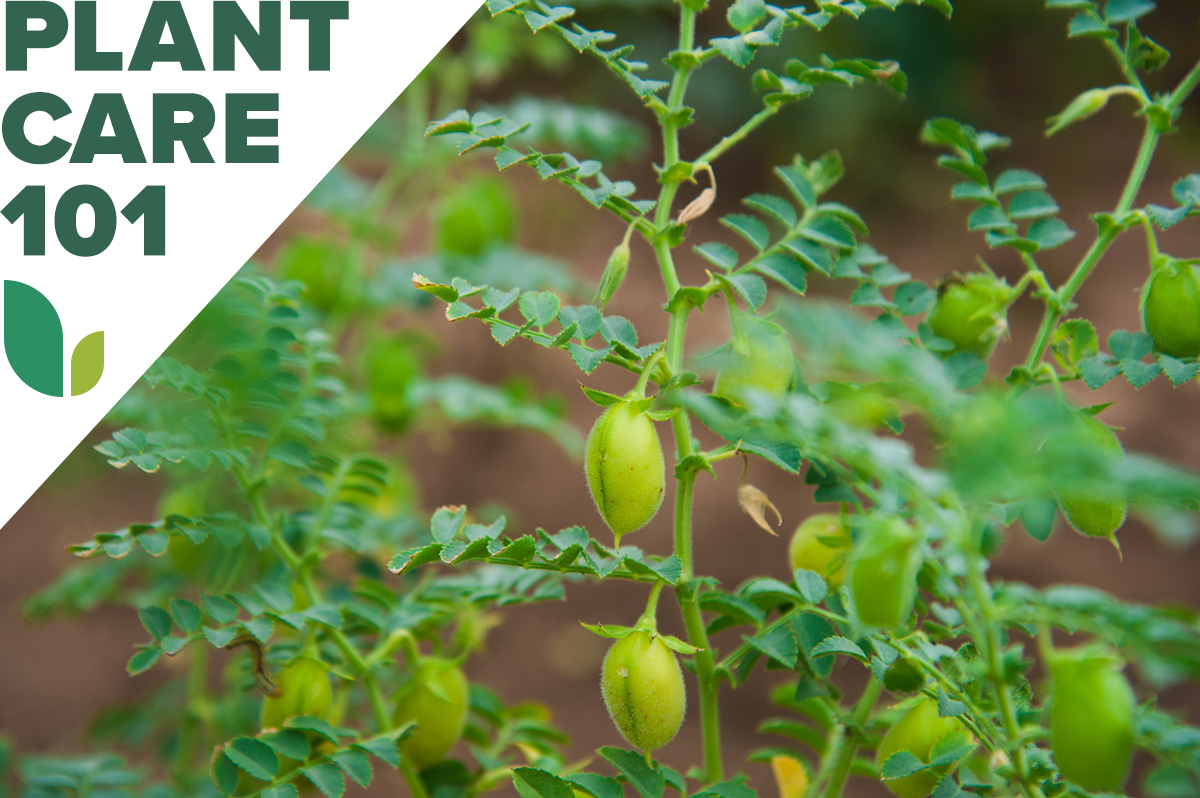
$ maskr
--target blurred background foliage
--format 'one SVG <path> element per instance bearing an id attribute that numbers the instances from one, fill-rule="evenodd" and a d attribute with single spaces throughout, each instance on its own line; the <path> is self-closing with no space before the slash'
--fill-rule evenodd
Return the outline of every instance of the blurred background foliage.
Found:
<path id="1" fill-rule="evenodd" d="M 266 243 L 246 270 L 304 282 L 310 318 L 328 331 L 348 385 L 346 417 L 371 420 L 347 425 L 340 432 L 362 448 L 380 450 L 393 471 L 392 499 L 414 519 L 446 501 L 471 503 L 487 519 L 506 511 L 513 530 L 527 523 L 557 530 L 592 512 L 573 456 L 591 412 L 575 387 L 576 376 L 526 343 L 500 351 L 481 331 L 447 330 L 441 311 L 410 284 L 413 271 L 442 282 L 455 275 L 498 288 L 549 289 L 576 303 L 590 299 L 607 255 L 622 233 L 562 187 L 523 175 L 498 177 L 489 157 L 460 158 L 443 140 L 423 137 L 427 123 L 459 107 L 490 110 L 530 124 L 519 142 L 601 161 L 608 176 L 651 188 L 656 176 L 637 160 L 658 147 L 646 110 L 601 65 L 574 55 L 558 37 L 533 36 L 514 14 L 491 20 L 482 9 Z M 1093 41 L 1065 41 L 1066 16 L 1045 12 L 1041 0 L 959 2 L 952 21 L 925 7 L 832 23 L 821 35 L 796 30 L 781 48 L 764 50 L 755 65 L 780 70 L 787 57 L 813 63 L 822 54 L 898 60 L 910 79 L 904 99 L 885 89 L 828 90 L 790 106 L 722 160 L 716 217 L 771 180 L 773 166 L 837 148 L 848 166 L 837 199 L 858 209 L 873 227 L 872 244 L 914 275 L 931 281 L 984 255 L 999 274 L 1019 275 L 1017 259 L 983 250 L 949 199 L 950 182 L 916 138 L 923 120 L 944 114 L 1014 138 L 1002 162 L 1036 169 L 1047 178 L 1073 227 L 1087 230 L 1086 213 L 1111 204 L 1136 147 L 1138 128 L 1116 101 L 1095 120 L 1047 141 L 1043 122 L 1084 89 L 1117 81 L 1110 62 Z M 135 620 L 110 612 L 96 616 L 88 633 L 29 628 L 15 619 L 23 597 L 51 581 L 67 560 L 61 547 L 96 532 L 154 518 L 174 487 L 164 475 L 113 474 L 90 446 L 154 409 L 144 390 L 133 390 L 0 534 L 0 725 L 22 750 L 79 750 L 81 721 L 103 707 L 149 694 L 146 684 L 123 677 L 130 642 L 143 636 Z M 603 743 L 612 734 L 593 686 L 601 649 L 575 625 L 594 588 L 580 585 L 578 607 L 522 608 L 486 662 L 471 672 L 512 700 L 540 697 L 566 716 L 577 753 Z M 996 562 L 1000 573 L 1033 582 L 1082 581 L 1136 600 L 1200 603 L 1195 554 L 1166 550 L 1139 526 L 1124 538 L 1125 566 L 1098 548 L 1060 533 L 1041 549 L 1027 539 L 1012 543 Z M 1125 442 L 1193 468 L 1200 466 L 1200 422 L 1194 422 L 1195 385 L 1174 390 L 1162 380 L 1135 398 L 1118 381 L 1094 399 L 1113 401 Z M 728 580 L 781 568 L 782 546 L 769 547 L 736 508 L 732 465 L 697 509 L 713 528 L 734 530 L 699 543 L 698 559 L 723 563 Z M 695 122 L 681 133 L 683 152 L 703 151 L 762 106 L 749 74 L 717 58 L 694 85 Z M 614 31 L 643 57 L 674 47 L 675 19 L 668 0 L 579 0 L 579 17 L 590 27 Z M 1099 328 L 1137 327 L 1135 288 L 1146 275 L 1139 253 L 1121 250 L 1081 297 Z M 1164 0 L 1145 24 L 1145 32 L 1177 55 L 1153 82 L 1172 86 L 1195 59 L 1198 28 L 1195 2 Z M 84 588 L 68 577 L 24 603 L 34 619 L 94 610 L 125 576 L 116 562 Z M 1200 130 L 1194 103 L 1165 147 L 1144 196 L 1163 202 L 1172 181 L 1195 163 Z M 231 315 L 227 300 L 212 303 L 169 350 L 182 360 L 207 359 Z M 651 331 L 659 299 L 647 252 L 635 250 L 623 313 Z M 748 692 L 744 705 L 730 710 L 730 759 L 759 744 L 753 725 L 768 705 Z M 792 485 L 764 473 L 758 480 L 794 524 L 812 509 Z M 1040 309 L 1023 300 L 1010 316 L 1015 340 L 996 357 L 1023 351 Z M 1195 534 L 1190 520 L 1172 515 L 1152 520 L 1171 546 L 1187 546 Z M 136 739 L 140 730 L 117 712 L 104 715 L 99 727 Z M 729 333 L 711 316 L 696 328 L 700 342 L 720 343 Z M 728 34 L 722 14 L 701 15 L 699 38 Z M 904 432 L 924 461 L 929 454 L 919 421 Z M 514 441 L 496 427 L 534 430 L 544 442 Z M 638 596 L 617 592 L 610 606 L 635 612 Z M 1191 720 L 1200 718 L 1200 693 L 1183 687 Z M 599 371 L 597 387 L 617 391 L 625 378 Z M 841 285 L 811 279 L 810 295 L 841 292 Z M 666 529 L 650 528 L 639 543 L 652 551 Z M 531 649 L 546 652 L 545 662 L 519 669 Z M 651 61 L 647 77 L 663 78 L 666 67 Z M 678 745 L 698 747 L 686 728 Z"/>

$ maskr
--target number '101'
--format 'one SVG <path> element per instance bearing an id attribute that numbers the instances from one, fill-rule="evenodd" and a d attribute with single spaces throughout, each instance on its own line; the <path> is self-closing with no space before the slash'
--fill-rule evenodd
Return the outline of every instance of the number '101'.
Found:
<path id="1" fill-rule="evenodd" d="M 117 232 L 118 223 L 116 205 L 106 191 L 94 185 L 77 185 L 65 191 L 59 199 L 54 211 L 54 230 L 59 243 L 68 253 L 80 257 L 91 257 L 101 254 L 112 244 Z M 11 224 L 23 219 L 24 242 L 23 251 L 24 256 L 44 256 L 46 252 L 47 218 L 46 186 L 27 186 L 0 211 Z M 166 186 L 146 186 L 119 212 L 132 225 L 143 219 L 144 256 L 165 256 L 166 236 Z M 91 206 L 94 216 L 94 227 L 89 235 L 81 235 L 78 222 L 79 210 L 85 206 Z"/>

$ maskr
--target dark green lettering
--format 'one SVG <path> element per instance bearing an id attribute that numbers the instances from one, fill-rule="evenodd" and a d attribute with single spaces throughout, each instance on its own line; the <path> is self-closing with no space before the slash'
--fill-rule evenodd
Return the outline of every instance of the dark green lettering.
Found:
<path id="1" fill-rule="evenodd" d="M 28 67 L 28 49 L 43 49 L 55 47 L 65 39 L 68 29 L 67 13 L 55 3 L 44 0 L 10 0 L 5 4 L 6 22 L 6 70 L 11 71 L 26 71 Z M 42 19 L 46 24 L 43 30 L 30 30 L 28 24 L 31 19 Z"/>
<path id="2" fill-rule="evenodd" d="M 215 127 L 216 115 L 213 106 L 206 97 L 196 94 L 155 94 L 153 100 L 153 159 L 155 163 L 174 163 L 175 142 L 181 142 L 191 163 L 215 163 L 205 139 Z M 175 116 L 177 112 L 191 113 L 192 117 L 188 122 L 177 122 Z"/>
<path id="3" fill-rule="evenodd" d="M 281 67 L 282 10 L 280 0 L 265 0 L 259 3 L 259 23 L 261 30 L 256 29 L 235 0 L 219 0 L 214 3 L 213 34 L 213 70 L 218 71 L 231 71 L 235 69 L 235 41 L 240 41 L 243 47 L 260 71 L 279 71 Z"/>
<path id="4" fill-rule="evenodd" d="M 129 65 L 129 71 L 148 71 L 157 63 L 179 63 L 184 71 L 204 71 L 204 65 L 181 2 L 177 0 L 156 0 L 152 4 L 145 23 Z M 162 43 L 163 34 L 169 27 L 172 43 L 168 44 Z"/>
<path id="5" fill-rule="evenodd" d="M 166 240 L 166 199 L 165 186 L 146 186 L 120 213 L 132 224 L 139 219 L 144 219 L 144 255 L 148 257 L 153 256 L 165 256 Z"/>
<path id="6" fill-rule="evenodd" d="M 226 163 L 279 163 L 279 149 L 277 145 L 249 145 L 249 139 L 255 137 L 278 137 L 278 119 L 250 119 L 249 112 L 279 112 L 279 94 L 228 94 L 226 100 Z"/>
<path id="7" fill-rule="evenodd" d="M 25 124 L 32 114 L 42 112 L 49 114 L 54 121 L 71 113 L 70 105 L 55 95 L 47 93 L 31 93 L 18 98 L 6 110 L 0 127 L 6 147 L 14 156 L 26 163 L 42 165 L 52 163 L 64 157 L 71 150 L 70 142 L 56 136 L 44 145 L 35 145 L 25 136 Z"/>
<path id="8" fill-rule="evenodd" d="M 55 232 L 60 244 L 67 252 L 78 257 L 93 257 L 105 251 L 114 239 L 117 221 L 115 205 L 107 193 L 101 188 L 91 185 L 78 185 L 67 190 L 60 199 L 55 209 Z M 87 237 L 80 235 L 78 228 L 78 211 L 84 204 L 92 206 L 94 217 L 93 233 Z"/>
<path id="9" fill-rule="evenodd" d="M 120 52 L 98 52 L 97 7 L 95 0 L 78 0 L 75 4 L 75 70 L 80 71 L 121 71 L 123 57 Z"/>
<path id="10" fill-rule="evenodd" d="M 329 71 L 331 60 L 331 21 L 335 19 L 344 20 L 349 19 L 349 0 L 307 0 L 303 2 L 293 0 L 290 5 L 290 18 L 294 20 L 299 19 L 309 19 L 309 71 Z"/>
<path id="11" fill-rule="evenodd" d="M 95 94 L 83 123 L 70 160 L 71 163 L 92 163 L 95 156 L 101 154 L 111 154 L 120 155 L 124 163 L 145 163 L 146 159 L 122 94 Z M 114 135 L 110 136 L 103 135 L 106 120 L 111 122 Z"/>

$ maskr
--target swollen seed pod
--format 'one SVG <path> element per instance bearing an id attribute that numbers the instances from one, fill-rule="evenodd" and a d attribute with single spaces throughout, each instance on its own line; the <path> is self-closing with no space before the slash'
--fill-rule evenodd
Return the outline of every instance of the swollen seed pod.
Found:
<path id="1" fill-rule="evenodd" d="M 1200 356 L 1200 280 L 1197 276 L 1196 267 L 1188 263 L 1177 262 L 1156 269 L 1143 287 L 1141 307 L 1145 330 L 1151 337 L 1158 352 L 1177 358 Z"/>
<path id="2" fill-rule="evenodd" d="M 901 751 L 910 753 L 923 763 L 929 764 L 934 746 L 949 734 L 963 734 L 964 742 L 969 738 L 962 724 L 953 717 L 940 717 L 937 702 L 928 698 L 923 698 L 888 730 L 877 752 L 877 761 L 881 769 L 889 757 Z M 945 773 L 949 771 L 953 763 L 933 769 L 919 772 L 902 778 L 882 781 L 885 787 L 900 798 L 924 798 L 931 794 Z"/>
<path id="3" fill-rule="evenodd" d="M 776 324 L 759 318 L 751 313 L 734 312 L 731 317 L 732 335 L 730 346 L 714 384 L 714 394 L 739 404 L 745 404 L 751 389 L 778 396 L 789 390 L 795 380 L 795 359 L 784 331 Z"/>
<path id="4" fill-rule="evenodd" d="M 1114 539 L 1115 532 L 1123 525 L 1127 515 L 1128 502 L 1119 496 L 1114 496 L 1110 490 L 1098 492 L 1062 491 L 1056 497 L 1059 505 L 1071 526 L 1078 531 L 1088 536 Z M 1103 458 L 1118 461 L 1124 458 L 1124 451 L 1114 431 L 1091 414 L 1083 413 L 1079 417 L 1085 431 L 1085 439 L 1094 444 L 1099 450 Z"/>
<path id="5" fill-rule="evenodd" d="M 863 519 L 864 534 L 850 554 L 848 583 L 858 618 L 865 626 L 895 629 L 910 613 L 916 593 L 916 578 L 921 562 L 919 537 L 909 524 L 898 518 Z"/>
<path id="6" fill-rule="evenodd" d="M 686 708 L 686 695 L 681 669 L 674 654 L 659 637 L 644 631 L 634 631 L 618 640 L 611 646 L 603 661 L 601 688 L 607 710 L 621 734 L 634 748 L 649 752 L 662 747 L 672 740 L 682 724 Z"/>
<path id="7" fill-rule="evenodd" d="M 1013 292 L 1007 284 L 988 274 L 959 275 L 954 273 L 942 281 L 938 289 L 938 298 L 926 320 L 932 330 L 937 336 L 953 343 L 955 352 L 970 352 L 985 360 L 989 358 L 1008 328 L 1006 314 Z"/>
<path id="8" fill-rule="evenodd" d="M 328 674 L 329 668 L 325 663 L 311 657 L 298 657 L 283 668 L 277 678 L 278 696 L 265 698 L 262 705 L 260 719 L 260 728 L 280 728 L 289 717 L 302 715 L 325 719 L 329 714 L 332 702 L 332 690 Z"/>
<path id="9" fill-rule="evenodd" d="M 443 760 L 461 737 L 465 727 L 469 706 L 469 685 L 461 669 L 451 661 L 430 657 L 422 661 L 413 679 L 401 689 L 392 719 L 397 726 L 415 720 L 417 729 L 401 743 L 401 747 L 411 764 L 420 771 Z"/>
<path id="10" fill-rule="evenodd" d="M 642 527 L 654 517 L 661 505 L 665 488 L 665 462 L 658 434 L 650 417 L 625 400 L 609 406 L 598 418 L 588 436 L 585 452 L 585 473 L 590 491 L 600 513 L 615 535 L 617 544 L 623 535 Z"/>
<path id="11" fill-rule="evenodd" d="M 1063 776 L 1089 791 L 1120 793 L 1129 776 L 1134 746 L 1134 721 L 1136 701 L 1130 684 L 1122 672 L 1125 663 L 1113 652 L 1103 647 L 1088 647 L 1077 649 L 1056 651 L 1048 663 L 1053 683 L 1052 697 L 1049 704 L 1051 735 L 1055 760 Z"/>
<path id="12" fill-rule="evenodd" d="M 789 558 L 793 571 L 803 569 L 815 572 L 823 576 L 830 589 L 836 589 L 843 584 L 846 557 L 852 545 L 848 527 L 840 516 L 833 514 L 816 514 L 808 518 L 796 528 L 789 546 Z"/>

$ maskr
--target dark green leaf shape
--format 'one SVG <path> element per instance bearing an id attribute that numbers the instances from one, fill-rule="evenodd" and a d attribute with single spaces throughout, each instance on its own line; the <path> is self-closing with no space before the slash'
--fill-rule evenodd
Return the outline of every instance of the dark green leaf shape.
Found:
<path id="1" fill-rule="evenodd" d="M 794 633 L 790 625 L 785 623 L 774 625 L 763 633 L 753 637 L 744 637 L 744 641 L 757 650 L 789 669 L 795 667 L 799 651 L 798 644 Z"/>
<path id="2" fill-rule="evenodd" d="M 838 636 L 832 636 L 824 639 L 811 650 L 810 656 L 814 658 L 826 655 L 847 654 L 865 663 L 869 659 L 860 647 L 848 639 Z"/>
<path id="3" fill-rule="evenodd" d="M 648 764 L 644 756 L 634 751 L 605 746 L 596 751 L 623 776 L 624 776 L 643 798 L 662 798 L 665 791 L 665 778 L 659 769 Z"/>
<path id="4" fill-rule="evenodd" d="M 1122 372 L 1121 366 L 1108 355 L 1098 355 L 1079 362 L 1079 368 L 1085 382 L 1090 389 L 1095 390 L 1102 386 Z"/>
<path id="5" fill-rule="evenodd" d="M 1026 234 L 1026 238 L 1036 243 L 1041 250 L 1047 250 L 1055 248 L 1065 243 L 1075 237 L 1076 233 L 1067 226 L 1060 218 L 1044 218 L 1036 221 L 1031 224 Z"/>
<path id="6" fill-rule="evenodd" d="M 1057 509 L 1057 503 L 1052 497 L 1043 499 L 1031 499 L 1020 503 L 1019 515 L 1023 525 L 1029 535 L 1040 542 L 1047 540 L 1052 531 Z"/>
<path id="7" fill-rule="evenodd" d="M 1089 37 L 1116 38 L 1118 34 L 1102 20 L 1095 15 L 1091 10 L 1084 10 L 1071 19 L 1068 26 L 1068 36 L 1072 38 L 1079 37 Z"/>
<path id="8" fill-rule="evenodd" d="M 369 786 L 373 777 L 373 770 L 366 752 L 351 748 L 330 755 L 330 759 L 352 780 L 361 787 L 365 788 Z"/>
<path id="9" fill-rule="evenodd" d="M 880 772 L 880 778 L 886 781 L 907 777 L 926 769 L 928 766 L 910 752 L 902 750 L 893 754 L 884 762 Z"/>
<path id="10" fill-rule="evenodd" d="M 172 629 L 172 619 L 168 612 L 156 606 L 148 606 L 139 610 L 139 619 L 146 630 L 157 642 L 170 634 Z"/>
<path id="11" fill-rule="evenodd" d="M 1010 202 L 1008 211 L 1010 219 L 1019 220 L 1040 218 L 1056 215 L 1059 211 L 1059 207 L 1053 198 L 1044 191 L 1036 190 L 1019 192 Z"/>
<path id="12" fill-rule="evenodd" d="M 828 594 L 828 586 L 824 577 L 820 574 L 804 569 L 796 569 L 795 574 L 795 583 L 799 592 L 806 602 L 810 604 L 818 604 L 825 599 Z"/>
<path id="13" fill-rule="evenodd" d="M 728 271 L 736 267 L 738 263 L 738 257 L 736 251 L 724 243 L 716 242 L 710 242 L 693 247 L 694 251 L 706 260 L 719 268 Z"/>
<path id="14" fill-rule="evenodd" d="M 161 659 L 163 653 L 161 649 L 156 646 L 141 649 L 134 654 L 129 661 L 126 666 L 127 673 L 131 676 L 135 676 L 148 670 Z"/>
<path id="15" fill-rule="evenodd" d="M 225 750 L 225 755 L 236 765 L 252 777 L 266 781 L 272 781 L 276 776 L 279 768 L 278 757 L 272 749 L 261 741 L 247 737 L 240 737 L 230 741 Z"/>
<path id="16" fill-rule="evenodd" d="M 1111 25 L 1134 21 L 1156 9 L 1156 4 L 1150 0 L 1109 0 L 1105 6 L 1104 13 L 1105 20 Z"/>
<path id="17" fill-rule="evenodd" d="M 239 771 L 236 765 L 227 758 L 223 747 L 216 750 L 210 763 L 209 774 L 211 779 L 218 790 L 223 796 L 232 796 L 237 789 L 239 777 Z"/>
<path id="18" fill-rule="evenodd" d="M 624 792 L 621 783 L 611 777 L 590 773 L 577 773 L 565 777 L 570 783 L 597 798 L 623 798 Z"/>
<path id="19" fill-rule="evenodd" d="M 892 302 L 896 309 L 904 315 L 918 315 L 927 311 L 937 299 L 937 293 L 934 289 L 919 281 L 910 281 L 899 286 L 894 290 Z"/>
<path id="20" fill-rule="evenodd" d="M 512 770 L 512 774 L 514 785 L 522 798 L 573 798 L 574 793 L 570 783 L 559 777 L 542 770 L 531 767 L 517 767 Z"/>
<path id="21" fill-rule="evenodd" d="M 341 798 L 345 791 L 345 782 L 341 772 L 337 766 L 327 761 L 322 761 L 310 766 L 302 768 L 302 772 L 320 791 L 327 798 Z"/>
<path id="22" fill-rule="evenodd" d="M 946 378 L 959 390 L 965 390 L 975 386 L 987 375 L 987 363 L 973 353 L 967 352 L 957 352 L 946 359 L 945 366 Z"/>
<path id="23" fill-rule="evenodd" d="M 963 714 L 967 711 L 967 707 L 965 703 L 949 698 L 941 688 L 939 688 L 937 697 L 939 714 L 940 717 L 956 717 Z"/>
<path id="24" fill-rule="evenodd" d="M 64 341 L 62 325 L 57 312 L 48 299 L 36 289 L 18 281 L 4 280 L 4 348 L 10 365 L 16 375 L 30 388 L 48 396 L 60 397 L 64 395 L 63 373 L 64 363 Z"/>

